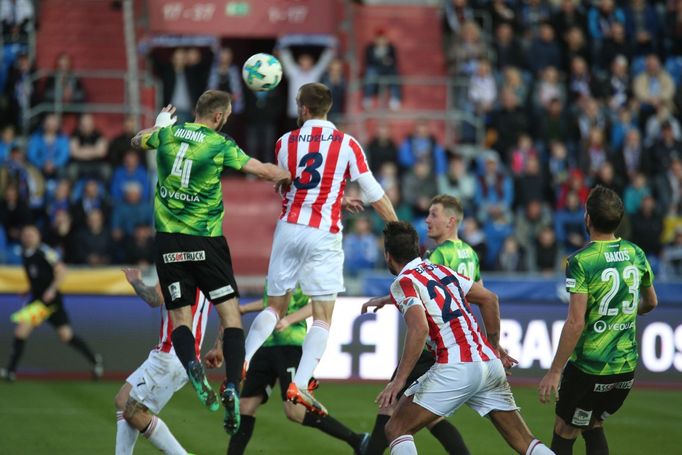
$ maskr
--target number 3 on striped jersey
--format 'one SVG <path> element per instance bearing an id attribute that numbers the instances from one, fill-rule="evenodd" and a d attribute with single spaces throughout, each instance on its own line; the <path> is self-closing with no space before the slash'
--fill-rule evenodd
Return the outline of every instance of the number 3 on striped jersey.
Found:
<path id="1" fill-rule="evenodd" d="M 304 155 L 301 159 L 298 164 L 299 167 L 304 167 L 302 174 L 294 180 L 294 186 L 300 190 L 308 190 L 317 187 L 321 180 L 321 175 L 317 170 L 323 163 L 324 158 L 320 152 L 312 152 Z M 304 176 L 306 177 L 304 182 Z"/>
<path id="2" fill-rule="evenodd" d="M 181 187 L 186 188 L 188 187 L 189 183 L 192 165 L 192 160 L 187 159 L 187 160 L 184 159 L 186 152 L 189 147 L 188 143 L 183 142 L 180 145 L 178 153 L 175 158 L 171 173 L 171 175 L 177 176 L 181 178 Z"/>

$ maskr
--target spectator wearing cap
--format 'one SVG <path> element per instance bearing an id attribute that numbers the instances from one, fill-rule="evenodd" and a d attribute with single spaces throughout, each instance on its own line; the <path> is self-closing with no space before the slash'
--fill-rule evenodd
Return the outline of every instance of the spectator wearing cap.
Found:
<path id="1" fill-rule="evenodd" d="M 384 29 L 378 29 L 375 33 L 373 41 L 366 46 L 365 51 L 365 66 L 363 100 L 363 104 L 366 110 L 372 107 L 374 99 L 379 93 L 379 79 L 383 77 L 396 78 L 399 74 L 397 52 L 396 48 L 390 40 Z M 400 84 L 394 80 L 387 84 L 389 91 L 389 109 L 394 110 L 400 109 L 402 97 Z"/>
<path id="2" fill-rule="evenodd" d="M 499 157 L 497 153 L 493 151 L 487 151 L 484 155 L 484 168 L 482 174 L 478 176 L 476 184 L 474 199 L 474 205 L 478 210 L 478 218 L 483 221 L 487 220 L 492 211 L 496 210 L 506 213 L 510 213 L 514 198 L 514 188 L 512 179 L 501 170 L 499 164 Z"/>

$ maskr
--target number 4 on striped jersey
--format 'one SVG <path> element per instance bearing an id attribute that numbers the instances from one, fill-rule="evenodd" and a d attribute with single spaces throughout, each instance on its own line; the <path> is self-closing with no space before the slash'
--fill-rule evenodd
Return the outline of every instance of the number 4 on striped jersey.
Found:
<path id="1" fill-rule="evenodd" d="M 180 145 L 179 151 L 175 158 L 171 173 L 171 175 L 181 177 L 181 187 L 187 188 L 189 184 L 190 176 L 192 165 L 192 160 L 187 159 L 187 160 L 184 159 L 186 152 L 189 147 L 188 143 L 183 142 Z"/>

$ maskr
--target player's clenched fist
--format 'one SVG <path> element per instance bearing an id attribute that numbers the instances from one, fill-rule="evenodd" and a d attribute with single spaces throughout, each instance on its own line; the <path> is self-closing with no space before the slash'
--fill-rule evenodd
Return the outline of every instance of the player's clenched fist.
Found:
<path id="1" fill-rule="evenodd" d="M 218 368 L 222 366 L 223 362 L 223 354 L 221 350 L 213 348 L 206 353 L 205 357 L 204 362 L 207 368 Z"/>

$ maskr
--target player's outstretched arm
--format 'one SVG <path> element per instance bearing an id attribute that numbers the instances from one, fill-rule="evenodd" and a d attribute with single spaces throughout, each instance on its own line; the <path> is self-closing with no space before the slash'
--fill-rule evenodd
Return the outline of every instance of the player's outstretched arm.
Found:
<path id="1" fill-rule="evenodd" d="M 154 286 L 146 286 L 142 280 L 142 275 L 140 269 L 136 268 L 121 268 L 126 278 L 126 279 L 133 288 L 136 294 L 152 308 L 158 307 L 163 304 L 163 297 L 158 283 Z"/>
<path id="2" fill-rule="evenodd" d="M 373 312 L 377 313 L 376 312 L 387 304 L 391 302 L 391 299 L 389 295 L 380 297 L 376 297 L 369 300 L 362 305 L 361 314 L 365 314 L 370 308 L 374 308 Z"/>
<path id="3" fill-rule="evenodd" d="M 245 304 L 239 304 L 239 310 L 240 314 L 244 314 L 261 311 L 264 307 L 264 303 L 262 299 L 261 299 Z"/>
<path id="4" fill-rule="evenodd" d="M 657 295 L 653 285 L 652 286 L 640 288 L 640 293 L 642 298 L 638 304 L 638 315 L 642 315 L 647 313 L 651 311 L 657 307 L 658 303 L 657 299 Z"/>
<path id="5" fill-rule="evenodd" d="M 281 332 L 291 325 L 297 323 L 306 319 L 312 316 L 313 312 L 312 307 L 312 303 L 309 302 L 308 304 L 296 311 L 282 318 L 280 318 L 276 325 L 276 330 Z"/>
<path id="6" fill-rule="evenodd" d="M 290 172 L 271 163 L 264 163 L 252 157 L 241 169 L 244 172 L 255 176 L 260 179 L 272 181 L 278 186 L 285 186 L 291 184 L 291 177 Z"/>
<path id="7" fill-rule="evenodd" d="M 541 402 L 546 403 L 550 401 L 552 393 L 558 398 L 558 388 L 562 371 L 565 365 L 569 359 L 584 329 L 585 322 L 584 321 L 588 298 L 588 294 L 576 293 L 571 293 L 567 318 L 562 330 L 557 350 L 550 369 L 541 381 L 539 387 L 539 397 Z"/>
<path id="8" fill-rule="evenodd" d="M 161 128 L 172 125 L 177 121 L 177 117 L 173 116 L 177 108 L 169 104 L 163 108 L 157 116 L 155 126 L 151 128 L 144 129 L 137 133 L 131 140 L 131 147 L 136 150 L 146 150 L 156 148 L 147 142 L 154 132 Z"/>
<path id="9" fill-rule="evenodd" d="M 394 378 L 378 396 L 375 401 L 382 408 L 386 408 L 392 406 L 396 401 L 396 397 L 405 384 L 410 373 L 416 364 L 423 350 L 428 334 L 428 325 L 423 305 L 419 304 L 413 304 L 406 311 L 404 316 L 407 327 L 407 332 L 402 356 Z"/>

